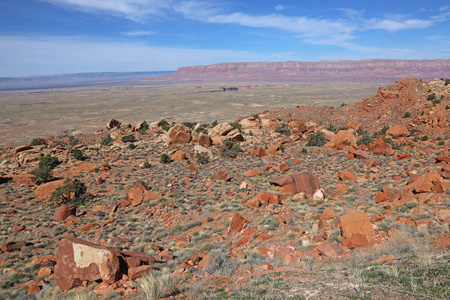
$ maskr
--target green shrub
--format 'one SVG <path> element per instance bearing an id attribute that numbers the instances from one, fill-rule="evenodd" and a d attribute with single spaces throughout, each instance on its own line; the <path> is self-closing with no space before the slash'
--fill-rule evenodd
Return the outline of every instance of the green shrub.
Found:
<path id="1" fill-rule="evenodd" d="M 346 130 L 349 128 L 345 127 L 341 127 L 343 126 L 335 128 L 331 123 L 327 128 L 326 126 L 326 129 L 334 133 L 336 133 L 340 131 L 341 130 Z"/>
<path id="2" fill-rule="evenodd" d="M 128 144 L 128 142 L 132 143 L 137 141 L 134 135 L 133 134 L 129 134 L 131 135 L 124 136 L 122 139 L 123 142 L 127 142 Z"/>
<path id="3" fill-rule="evenodd" d="M 307 142 L 306 146 L 313 147 L 311 146 L 321 147 L 325 145 L 326 141 L 325 137 L 323 132 L 315 132 L 317 133 L 312 133 L 308 135 Z"/>
<path id="4" fill-rule="evenodd" d="M 129 149 L 135 149 L 136 147 L 136 145 L 132 143 L 131 142 L 128 146 Z"/>
<path id="5" fill-rule="evenodd" d="M 373 133 L 373 137 L 377 137 L 378 135 L 382 136 L 382 137 L 386 135 L 387 129 L 388 131 L 390 127 L 387 125 L 386 125 L 379 131 L 377 131 Z"/>
<path id="6" fill-rule="evenodd" d="M 151 166 L 151 164 L 147 161 L 146 160 L 143 164 L 143 168 L 150 168 Z"/>
<path id="7" fill-rule="evenodd" d="M 71 147 L 74 147 L 75 145 L 79 144 L 79 140 L 76 138 L 72 136 L 70 136 L 69 139 L 69 143 Z"/>
<path id="8" fill-rule="evenodd" d="M 42 138 L 33 138 L 31 142 L 32 147 L 33 146 L 44 145 L 46 144 L 46 141 Z"/>
<path id="9" fill-rule="evenodd" d="M 303 153 L 301 154 L 307 154 L 308 153 L 307 149 L 303 148 L 302 148 L 301 152 Z"/>
<path id="10" fill-rule="evenodd" d="M 163 119 L 164 120 L 162 120 L 158 122 L 158 126 L 162 128 L 163 130 L 168 131 L 170 129 L 170 125 L 167 121 Z"/>
<path id="11" fill-rule="evenodd" d="M 70 181 L 67 179 L 64 185 L 57 188 L 52 194 L 50 200 L 54 202 L 58 205 L 71 204 L 75 206 L 79 206 L 81 204 L 88 198 L 86 193 L 87 189 L 85 184 L 77 179 Z"/>
<path id="12" fill-rule="evenodd" d="M 164 164 L 168 164 L 172 162 L 172 160 L 170 156 L 168 154 L 164 153 L 165 154 L 161 154 L 160 158 L 160 162 Z"/>
<path id="13" fill-rule="evenodd" d="M 45 156 L 40 159 L 38 166 L 35 170 L 31 171 L 31 174 L 34 175 L 34 179 L 39 183 L 44 183 L 50 181 L 52 178 L 51 173 L 52 169 L 53 169 L 60 163 L 57 157 L 47 156 Z"/>
<path id="14" fill-rule="evenodd" d="M 403 117 L 404 118 L 409 118 L 411 115 L 409 111 L 405 112 L 405 113 Z"/>
<path id="15" fill-rule="evenodd" d="M 232 140 L 228 139 L 229 140 L 224 140 L 221 147 L 220 154 L 222 157 L 226 157 L 233 158 L 237 157 L 238 153 L 240 152 L 240 148 L 238 143 Z"/>
<path id="16" fill-rule="evenodd" d="M 74 151 L 73 149 L 72 155 L 75 159 L 80 160 L 84 160 L 84 157 L 82 151 L 79 149 L 75 149 Z"/>
<path id="17" fill-rule="evenodd" d="M 192 130 L 197 124 L 197 122 L 183 122 L 182 124 Z"/>
<path id="18" fill-rule="evenodd" d="M 101 141 L 101 145 L 106 146 L 112 145 L 113 141 L 110 135 L 108 135 L 104 137 Z"/>
<path id="19" fill-rule="evenodd" d="M 438 145 L 442 146 L 445 145 L 445 141 L 440 141 L 439 140 Z"/>
<path id="20" fill-rule="evenodd" d="M 38 167 L 47 167 L 51 169 L 55 168 L 60 163 L 57 157 L 49 156 L 45 156 L 40 159 Z"/>
<path id="21" fill-rule="evenodd" d="M 436 97 L 435 93 L 432 93 L 427 96 L 427 100 L 431 101 L 436 99 Z"/>
<path id="22" fill-rule="evenodd" d="M 209 163 L 209 155 L 207 153 L 201 152 L 203 153 L 197 153 L 196 156 L 196 162 L 199 164 L 205 164 Z"/>
<path id="23" fill-rule="evenodd" d="M 289 129 L 287 124 L 285 123 L 284 123 L 280 125 L 275 128 L 275 132 L 285 135 L 287 135 L 287 136 L 291 135 L 291 131 Z"/>
<path id="24" fill-rule="evenodd" d="M 428 140 L 428 136 L 427 135 L 423 135 L 425 136 L 422 136 L 421 140 L 423 141 L 427 141 Z"/>
<path id="25" fill-rule="evenodd" d="M 201 124 L 195 131 L 200 134 L 200 133 L 204 133 L 207 134 L 208 132 L 206 128 L 209 126 L 206 124 Z"/>
<path id="26" fill-rule="evenodd" d="M 363 135 L 357 142 L 357 144 L 358 146 L 364 144 L 364 145 L 368 145 L 375 140 L 374 139 L 374 138 L 368 135 Z"/>
<path id="27" fill-rule="evenodd" d="M 146 132 L 149 128 L 149 126 L 146 121 L 143 121 L 141 128 L 138 132 L 142 134 Z"/>

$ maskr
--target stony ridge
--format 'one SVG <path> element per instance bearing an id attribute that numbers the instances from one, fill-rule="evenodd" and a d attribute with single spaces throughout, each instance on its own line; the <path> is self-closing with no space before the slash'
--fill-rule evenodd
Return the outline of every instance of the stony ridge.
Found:
<path id="1" fill-rule="evenodd" d="M 224 63 L 202 66 L 192 66 L 180 67 L 175 73 L 149 78 L 145 80 L 152 81 L 233 81 L 348 81 L 363 81 L 380 80 L 393 81 L 408 77 L 414 77 L 429 80 L 438 77 L 450 78 L 450 59 L 422 60 L 383 60 L 369 59 L 371 60 L 348 61 L 344 60 L 332 61 L 306 62 L 291 61 L 283 62 L 246 62 Z"/>
<path id="2" fill-rule="evenodd" d="M 446 299 L 450 290 L 449 226 L 450 222 L 450 84 L 438 79 L 427 82 L 414 78 L 407 78 L 379 90 L 376 95 L 353 105 L 325 108 L 304 106 L 265 112 L 218 124 L 169 124 L 162 120 L 132 125 L 112 119 L 94 134 L 43 138 L 42 145 L 31 144 L 0 149 L 0 298 L 55 299 L 143 299 L 165 297 L 169 299 L 253 298 L 314 299 Z M 51 177 L 42 183 L 41 166 L 53 162 Z"/>

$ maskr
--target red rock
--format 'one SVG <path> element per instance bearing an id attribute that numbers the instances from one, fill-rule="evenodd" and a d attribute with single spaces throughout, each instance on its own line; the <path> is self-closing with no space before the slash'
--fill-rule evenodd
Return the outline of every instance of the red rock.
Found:
<path id="1" fill-rule="evenodd" d="M 290 120 L 288 124 L 288 127 L 292 134 L 298 135 L 300 136 L 305 132 L 307 131 L 307 127 L 306 126 L 302 120 Z"/>
<path id="2" fill-rule="evenodd" d="M 191 130 L 187 127 L 182 124 L 176 124 L 176 125 L 169 129 L 168 133 L 167 134 L 167 141 L 168 145 L 185 144 L 190 142 L 191 140 Z"/>
<path id="3" fill-rule="evenodd" d="M 243 176 L 254 177 L 258 176 L 262 174 L 262 171 L 258 168 L 254 168 L 254 169 L 247 171 L 243 174 L 245 175 Z"/>
<path id="4" fill-rule="evenodd" d="M 38 272 L 38 277 L 43 278 L 49 277 L 52 273 L 52 269 L 49 267 L 42 267 Z"/>
<path id="5" fill-rule="evenodd" d="M 450 238 L 449 236 L 445 236 L 445 237 L 440 238 L 436 240 L 436 248 L 440 249 L 445 248 L 450 248 Z"/>
<path id="6" fill-rule="evenodd" d="M 372 167 L 376 167 L 381 165 L 381 162 L 379 160 L 375 159 L 368 159 L 366 162 L 366 166 L 370 168 Z"/>
<path id="7" fill-rule="evenodd" d="M 119 279 L 120 271 L 119 252 L 113 248 L 95 245 L 89 242 L 72 237 L 62 239 L 57 251 L 57 262 L 54 269 L 54 276 L 56 284 L 63 290 L 67 290 L 80 285 L 84 280 L 91 281 L 101 280 L 107 284 L 112 284 Z"/>
<path id="8" fill-rule="evenodd" d="M 24 230 L 27 228 L 23 225 L 21 225 L 17 226 L 13 225 L 15 229 L 11 232 L 16 233 Z"/>
<path id="9" fill-rule="evenodd" d="M 289 168 L 290 168 L 288 163 L 286 161 L 282 161 L 284 162 L 281 162 L 279 167 L 281 172 L 285 172 L 289 170 Z"/>
<path id="10" fill-rule="evenodd" d="M 348 188 L 349 187 L 345 184 L 338 182 L 336 185 L 336 189 L 334 193 L 337 197 L 338 196 L 347 192 Z"/>
<path id="11" fill-rule="evenodd" d="M 434 184 L 437 183 L 443 182 L 443 179 L 441 178 L 439 173 L 436 170 L 431 172 L 417 176 L 411 183 L 406 186 L 406 189 L 417 192 L 417 193 L 426 192 L 430 191 Z"/>
<path id="12" fill-rule="evenodd" d="M 245 205 L 250 208 L 259 208 L 261 206 L 261 202 L 257 196 L 254 197 L 247 201 Z"/>
<path id="13" fill-rule="evenodd" d="M 212 138 L 208 135 L 204 133 L 200 133 L 199 136 L 198 141 L 199 145 L 206 147 L 210 147 L 212 144 Z"/>
<path id="14" fill-rule="evenodd" d="M 275 243 L 271 243 L 267 252 L 267 254 L 268 258 L 272 259 L 276 258 L 286 260 L 284 259 L 289 259 L 296 255 L 295 250 L 294 248 L 289 246 L 285 246 Z"/>
<path id="15" fill-rule="evenodd" d="M 345 238 L 351 237 L 352 234 L 359 233 L 366 236 L 371 236 L 376 235 L 374 231 L 373 226 L 364 211 L 359 210 L 348 213 L 344 215 L 340 218 L 342 236 Z"/>
<path id="16" fill-rule="evenodd" d="M 422 220 L 417 220 L 415 221 L 415 225 L 416 225 L 418 229 L 424 228 L 428 228 L 428 226 L 432 221 L 432 219 L 420 219 Z"/>
<path id="17" fill-rule="evenodd" d="M 257 193 L 257 196 L 260 201 L 265 203 L 266 205 L 273 204 L 282 204 L 282 200 L 280 195 L 278 195 L 263 191 L 261 191 Z"/>
<path id="18" fill-rule="evenodd" d="M 109 131 L 110 130 L 117 127 L 120 127 L 121 124 L 122 123 L 114 119 L 111 119 L 107 122 L 106 127 Z"/>
<path id="19" fill-rule="evenodd" d="M 317 248 L 321 256 L 329 257 L 330 258 L 337 258 L 347 253 L 345 251 L 341 246 L 337 244 L 334 244 L 327 242 L 322 244 Z"/>
<path id="20" fill-rule="evenodd" d="M 91 223 L 90 223 L 82 227 L 80 230 L 81 231 L 86 233 L 92 230 L 93 228 L 100 227 L 100 226 L 97 222 L 93 222 Z"/>
<path id="21" fill-rule="evenodd" d="M 143 126 L 144 122 L 139 122 L 137 123 L 132 127 L 131 131 L 133 132 L 137 132 L 142 129 L 143 129 Z"/>
<path id="22" fill-rule="evenodd" d="M 278 217 L 278 223 L 288 225 L 292 222 L 292 217 L 290 215 L 280 214 Z"/>
<path id="23" fill-rule="evenodd" d="M 431 189 L 436 193 L 446 193 L 449 189 L 450 191 L 450 182 L 442 182 L 434 185 Z"/>
<path id="24" fill-rule="evenodd" d="M 236 242 L 235 246 L 238 248 L 241 246 L 245 245 L 251 240 L 250 237 L 244 237 L 240 239 Z"/>
<path id="25" fill-rule="evenodd" d="M 375 202 L 378 203 L 382 202 L 387 201 L 387 194 L 383 192 L 378 192 L 375 198 Z"/>
<path id="26" fill-rule="evenodd" d="M 441 209 L 437 211 L 436 215 L 436 219 L 439 221 L 443 222 L 450 223 L 450 209 Z"/>
<path id="27" fill-rule="evenodd" d="M 325 209 L 320 217 L 320 220 L 325 221 L 332 220 L 337 218 L 337 216 L 333 208 L 331 207 L 330 207 L 325 208 Z"/>
<path id="28" fill-rule="evenodd" d="M 259 146 L 255 149 L 253 149 L 249 151 L 249 153 L 251 156 L 255 156 L 264 157 L 266 154 L 265 150 L 260 146 Z"/>
<path id="29" fill-rule="evenodd" d="M 193 164 L 189 164 L 187 167 L 187 169 L 191 171 L 191 172 L 195 172 L 196 174 L 197 170 L 194 166 Z"/>
<path id="30" fill-rule="evenodd" d="M 449 163 L 450 163 L 450 157 L 447 155 L 441 154 L 443 155 L 437 155 L 435 158 L 436 163 L 444 162 Z"/>
<path id="31" fill-rule="evenodd" d="M 371 222 L 375 223 L 378 222 L 382 221 L 384 220 L 384 216 L 380 214 L 376 214 L 371 217 Z"/>
<path id="32" fill-rule="evenodd" d="M 297 173 L 289 176 L 289 175 L 282 176 L 270 179 L 269 183 L 274 185 L 283 187 L 292 184 L 294 189 L 294 194 L 298 193 L 303 192 L 310 195 L 313 195 L 317 189 L 320 189 L 319 181 L 317 176 L 311 172 L 304 172 L 302 173 Z"/>
<path id="33" fill-rule="evenodd" d="M 103 178 L 99 176 L 99 178 L 98 176 L 95 180 L 95 183 L 98 185 L 100 185 L 104 183 L 104 179 Z"/>
<path id="34" fill-rule="evenodd" d="M 150 265 L 141 265 L 143 266 L 136 267 L 132 267 L 128 269 L 128 276 L 130 280 L 135 280 L 150 273 L 152 270 L 152 266 Z"/>
<path id="35" fill-rule="evenodd" d="M 224 181 L 226 182 L 231 181 L 232 177 L 229 175 L 227 170 L 226 169 L 222 169 L 218 171 L 211 175 L 211 180 L 219 180 Z"/>
<path id="36" fill-rule="evenodd" d="M 31 294 L 40 292 L 41 289 L 42 288 L 35 283 L 32 283 L 29 287 L 27 293 L 27 295 L 30 295 Z"/>
<path id="37" fill-rule="evenodd" d="M 351 147 L 356 146 L 356 140 L 354 135 L 353 134 L 354 130 L 340 130 L 337 134 L 332 137 L 330 141 L 330 142 L 324 145 L 331 148 L 333 148 L 341 149 L 348 146 Z"/>
<path id="38" fill-rule="evenodd" d="M 366 151 L 359 149 L 357 150 L 353 153 L 355 156 L 355 158 L 364 159 L 368 159 L 369 157 L 369 153 Z"/>
<path id="39" fill-rule="evenodd" d="M 235 213 L 233 216 L 229 226 L 227 236 L 228 236 L 235 232 L 238 233 L 240 233 L 245 227 L 249 222 L 249 221 L 242 217 L 239 213 Z"/>
<path id="40" fill-rule="evenodd" d="M 154 192 L 150 191 L 149 190 L 145 182 L 144 182 L 140 180 L 135 183 L 128 193 L 128 199 L 129 199 L 132 206 L 137 206 L 143 203 L 143 201 L 147 199 L 154 200 L 160 199 L 163 197 L 162 196 Z"/>
<path id="41" fill-rule="evenodd" d="M 58 180 L 46 183 L 41 185 L 36 189 L 35 194 L 36 199 L 38 199 L 49 200 L 51 196 L 52 193 L 59 187 L 63 186 L 65 179 L 60 179 L 62 180 Z"/>
<path id="42" fill-rule="evenodd" d="M 4 242 L 4 243 L 0 245 L 0 250 L 2 250 L 4 252 L 12 252 L 18 250 L 19 250 L 25 246 L 27 242 L 23 241 L 15 241 L 13 242 Z"/>
<path id="43" fill-rule="evenodd" d="M 400 137 L 408 137 L 410 134 L 409 130 L 407 129 L 406 125 L 398 125 L 390 128 L 386 131 L 386 135 L 391 135 L 397 138 Z"/>
<path id="44" fill-rule="evenodd" d="M 340 170 L 338 173 L 338 175 L 339 179 L 344 181 L 355 180 L 357 179 L 355 175 L 348 171 Z"/>
<path id="45" fill-rule="evenodd" d="M 57 221 L 64 221 L 68 216 L 73 215 L 75 216 L 76 214 L 76 207 L 72 205 L 64 205 L 62 206 L 61 206 L 55 211 L 54 216 L 54 220 Z"/>
<path id="46" fill-rule="evenodd" d="M 366 236 L 359 233 L 353 233 L 350 238 L 345 239 L 342 244 L 347 247 L 351 249 L 353 248 L 357 248 L 368 247 L 369 245 L 368 241 Z"/>
<path id="47" fill-rule="evenodd" d="M 171 157 L 172 160 L 177 161 L 181 161 L 187 159 L 186 154 L 185 155 L 184 151 L 179 150 L 175 152 Z"/>
<path id="48" fill-rule="evenodd" d="M 450 164 L 447 164 L 441 168 L 440 173 L 442 177 L 446 179 L 450 179 Z"/>
<path id="49" fill-rule="evenodd" d="M 281 151 L 278 149 L 280 149 L 280 145 L 273 145 L 268 148 L 268 152 L 273 155 L 277 155 L 281 154 Z"/>
<path id="50" fill-rule="evenodd" d="M 396 159 L 400 160 L 404 160 L 410 157 L 412 155 L 409 153 L 403 153 L 405 154 L 400 154 L 396 156 Z"/>

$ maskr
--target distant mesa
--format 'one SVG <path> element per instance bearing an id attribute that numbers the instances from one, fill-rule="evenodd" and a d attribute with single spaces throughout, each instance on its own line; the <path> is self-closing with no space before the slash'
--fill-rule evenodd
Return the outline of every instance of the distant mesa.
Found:
<path id="1" fill-rule="evenodd" d="M 203 66 L 194 66 L 180 67 L 177 72 L 158 76 L 150 77 L 143 80 L 148 82 L 163 81 L 183 82 L 210 81 L 393 81 L 408 77 L 414 77 L 426 80 L 437 78 L 450 78 L 450 59 L 420 60 L 392 60 L 370 59 L 368 60 L 345 60 L 310 62 L 289 61 L 285 62 L 249 62 L 221 63 Z"/>

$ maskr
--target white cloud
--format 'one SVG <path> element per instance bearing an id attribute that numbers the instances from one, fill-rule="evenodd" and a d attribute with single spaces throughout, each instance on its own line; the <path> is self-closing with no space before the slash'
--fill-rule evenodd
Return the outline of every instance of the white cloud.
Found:
<path id="1" fill-rule="evenodd" d="M 279 11 L 284 10 L 287 8 L 286 6 L 282 5 L 276 5 L 275 8 L 275 10 Z"/>
<path id="2" fill-rule="evenodd" d="M 129 32 L 122 32 L 123 35 L 132 36 L 144 36 L 153 35 L 156 33 L 153 31 L 133 31 Z"/>
<path id="3" fill-rule="evenodd" d="M 409 29 L 420 29 L 427 28 L 433 25 L 433 21 L 427 20 L 411 19 L 403 21 L 385 20 L 379 20 L 371 19 L 367 24 L 367 29 L 382 29 L 390 31 L 393 31 Z"/>
<path id="4" fill-rule="evenodd" d="M 92 13 L 106 13 L 114 16 L 121 17 L 132 20 L 132 21 L 141 22 L 145 21 L 150 16 L 162 16 L 165 14 L 165 10 L 170 9 L 172 1 L 168 0 L 167 1 L 153 0 L 40 0 L 42 1 L 65 7 L 72 8 L 82 11 Z"/>

